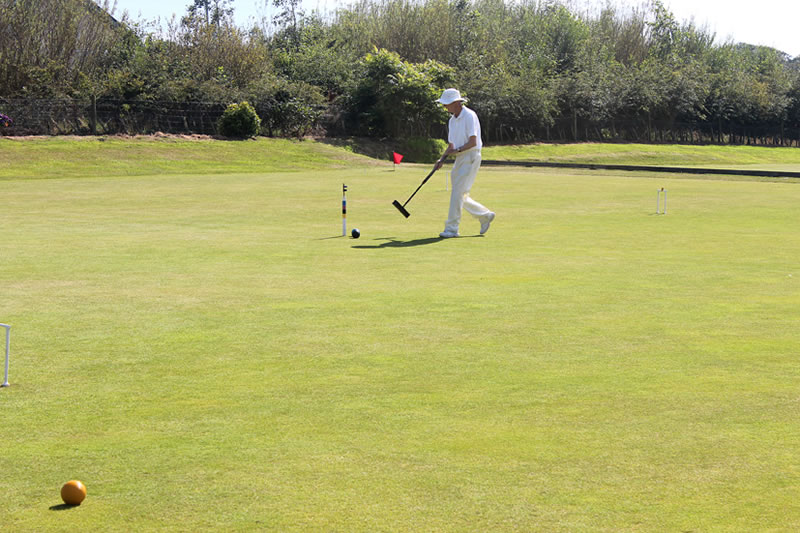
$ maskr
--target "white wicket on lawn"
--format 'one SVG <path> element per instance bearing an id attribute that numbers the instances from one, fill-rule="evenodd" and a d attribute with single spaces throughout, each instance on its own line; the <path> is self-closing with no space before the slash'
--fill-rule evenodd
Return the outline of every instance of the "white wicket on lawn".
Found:
<path id="1" fill-rule="evenodd" d="M 0 324 L 0 326 L 6 329 L 5 355 L 5 374 L 4 381 L 0 387 L 9 387 L 8 375 L 9 377 L 9 362 L 10 340 L 10 332 L 11 326 L 6 324 Z"/>
<path id="2" fill-rule="evenodd" d="M 667 190 L 663 187 L 657 191 L 657 207 L 656 214 L 667 214 Z M 663 202 L 663 213 L 660 208 L 661 193 L 663 192 L 664 201 Z"/>

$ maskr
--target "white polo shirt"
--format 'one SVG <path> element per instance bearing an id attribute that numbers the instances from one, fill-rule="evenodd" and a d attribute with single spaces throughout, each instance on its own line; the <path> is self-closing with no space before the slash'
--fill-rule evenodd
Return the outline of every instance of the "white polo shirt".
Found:
<path id="1" fill-rule="evenodd" d="M 476 147 L 471 149 L 480 151 L 482 147 L 481 130 L 479 119 L 474 111 L 463 105 L 459 116 L 452 115 L 449 120 L 448 127 L 448 142 L 452 144 L 457 149 L 466 144 L 471 136 L 476 136 L 477 142 Z"/>

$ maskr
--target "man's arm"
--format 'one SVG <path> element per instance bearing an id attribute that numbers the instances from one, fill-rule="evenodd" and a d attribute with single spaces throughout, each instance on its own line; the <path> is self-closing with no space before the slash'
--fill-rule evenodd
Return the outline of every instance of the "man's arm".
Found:
<path id="1" fill-rule="evenodd" d="M 456 148 L 453 143 L 449 143 L 448 147 L 443 154 L 436 163 L 434 168 L 437 170 L 440 169 L 448 155 L 455 153 L 460 153 L 467 150 L 477 146 L 477 136 L 474 135 L 469 137 L 468 141 L 460 147 Z"/>
<path id="2" fill-rule="evenodd" d="M 459 148 L 458 147 L 457 152 L 462 152 L 468 150 L 477 146 L 477 136 L 475 135 L 471 135 L 473 136 L 470 136 L 467 142 Z"/>

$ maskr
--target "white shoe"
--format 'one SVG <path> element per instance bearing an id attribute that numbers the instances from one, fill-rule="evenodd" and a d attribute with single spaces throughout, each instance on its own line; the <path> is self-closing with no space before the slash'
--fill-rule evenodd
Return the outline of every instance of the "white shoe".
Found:
<path id="1" fill-rule="evenodd" d="M 481 217 L 481 223 L 480 234 L 482 235 L 486 233 L 489 229 L 490 225 L 495 218 L 496 215 L 493 211 Z"/>
<path id="2" fill-rule="evenodd" d="M 443 231 L 438 235 L 442 238 L 450 238 L 459 237 L 459 234 L 456 232 L 447 231 Z"/>

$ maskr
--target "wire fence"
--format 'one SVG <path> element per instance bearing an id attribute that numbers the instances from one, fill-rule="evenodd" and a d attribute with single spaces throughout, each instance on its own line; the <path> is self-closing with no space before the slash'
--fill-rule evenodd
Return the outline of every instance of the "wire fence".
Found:
<path id="1" fill-rule="evenodd" d="M 0 99 L 0 109 L 14 120 L 13 127 L 4 129 L 3 133 L 7 135 L 122 134 L 132 134 L 161 132 L 168 133 L 192 133 L 213 135 L 217 133 L 217 123 L 227 105 L 220 103 L 211 103 L 109 100 L 105 99 L 89 100 L 59 99 Z"/>

